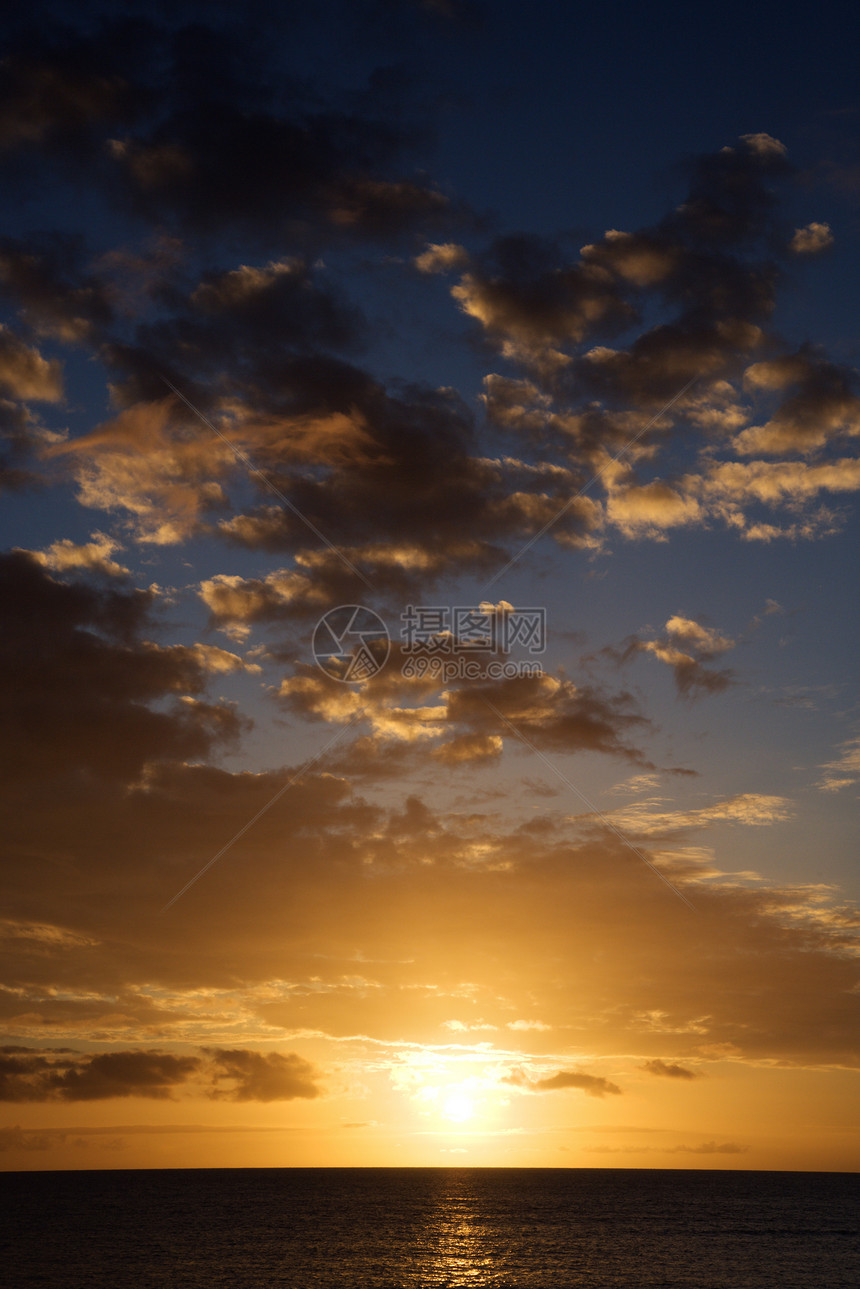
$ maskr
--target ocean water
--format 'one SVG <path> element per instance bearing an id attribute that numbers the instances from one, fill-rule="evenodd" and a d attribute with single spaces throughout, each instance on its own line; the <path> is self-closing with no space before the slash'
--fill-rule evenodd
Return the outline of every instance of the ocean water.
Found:
<path id="1" fill-rule="evenodd" d="M 856 1289 L 860 1282 L 860 1176 L 853 1174 L 454 1168 L 450 1169 L 301 1169 L 2 1173 L 3 1233 L 0 1243 L 0 1279 L 5 1289 L 49 1286 L 64 1289 L 247 1289 L 291 1288 L 419 1289 L 492 1286 L 507 1289 L 771 1289 Z"/>

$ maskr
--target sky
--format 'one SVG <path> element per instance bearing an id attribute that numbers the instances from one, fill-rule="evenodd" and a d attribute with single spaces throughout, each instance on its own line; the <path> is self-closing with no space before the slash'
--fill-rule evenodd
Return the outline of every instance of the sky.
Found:
<path id="1" fill-rule="evenodd" d="M 314 5 L 28 4 L 7 27 L 0 66 L 0 445 L 4 838 L 0 957 L 0 1167 L 7 1169 L 427 1165 L 856 1170 L 860 1161 L 856 830 L 860 745 L 856 649 L 860 403 L 856 287 L 860 257 L 860 111 L 847 4 L 815 12 L 728 3 L 707 17 L 678 4 L 531 5 L 475 0 L 324 0 Z"/>

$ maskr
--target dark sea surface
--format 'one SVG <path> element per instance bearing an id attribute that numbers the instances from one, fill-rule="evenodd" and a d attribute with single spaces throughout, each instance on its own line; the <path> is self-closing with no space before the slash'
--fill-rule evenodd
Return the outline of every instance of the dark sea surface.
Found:
<path id="1" fill-rule="evenodd" d="M 0 1278 L 5 1289 L 54 1286 L 70 1289 L 266 1289 L 270 1286 L 386 1289 L 475 1286 L 613 1289 L 771 1289 L 856 1289 L 860 1282 L 860 1174 L 840 1174 L 625 1170 L 455 1169 L 310 1169 L 41 1172 L 0 1174 L 3 1202 Z"/>

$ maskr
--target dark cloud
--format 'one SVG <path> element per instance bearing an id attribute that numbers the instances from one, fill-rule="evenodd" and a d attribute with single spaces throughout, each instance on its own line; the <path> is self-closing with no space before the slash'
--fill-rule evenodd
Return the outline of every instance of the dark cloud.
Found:
<path id="1" fill-rule="evenodd" d="M 656 1058 L 643 1063 L 642 1068 L 651 1074 L 676 1080 L 693 1080 L 699 1076 L 693 1071 L 676 1063 L 667 1063 L 660 1059 Z"/>
<path id="2" fill-rule="evenodd" d="M 62 362 L 54 358 L 46 358 L 38 348 L 27 344 L 11 329 L 0 323 L 0 491 L 18 490 L 36 481 L 33 467 L 36 454 L 46 437 L 30 403 L 55 404 L 61 401 L 64 391 Z M 2 278 L 2 255 L 0 255 L 0 278 Z"/>
<path id="3" fill-rule="evenodd" d="M 203 1049 L 203 1056 L 180 1055 L 152 1050 L 117 1051 L 95 1054 L 40 1052 L 32 1048 L 0 1052 L 0 1101 L 15 1102 L 63 1101 L 68 1102 L 104 1100 L 131 1096 L 162 1100 L 172 1098 L 179 1089 L 194 1090 L 195 1084 L 207 1079 L 211 1084 L 210 1096 L 238 1101 L 271 1101 L 320 1096 L 312 1066 L 295 1054 L 263 1053 L 245 1049 Z"/>
<path id="4" fill-rule="evenodd" d="M 12 1150 L 35 1151 L 42 1151 L 50 1149 L 56 1142 L 56 1136 L 30 1132 L 26 1132 L 18 1126 L 0 1128 L 0 1153 Z"/>
<path id="5" fill-rule="evenodd" d="M 644 409 L 665 401 L 692 379 L 711 381 L 734 374 L 745 357 L 763 343 L 762 325 L 771 314 L 778 277 L 774 255 L 751 259 L 748 252 L 763 242 L 768 253 L 777 230 L 771 180 L 790 173 L 783 146 L 763 135 L 745 137 L 737 146 L 698 158 L 692 165 L 688 198 L 657 226 L 631 234 L 610 229 L 601 241 L 583 247 L 579 260 L 564 259 L 561 249 L 531 238 L 508 238 L 497 242 L 485 267 L 470 267 L 452 293 L 466 311 L 477 319 L 506 356 L 523 362 L 546 391 L 568 398 L 587 392 Z M 637 323 L 640 297 L 647 290 L 679 312 L 673 321 L 657 321 L 620 350 L 595 347 L 572 360 L 571 347 Z"/>
<path id="6" fill-rule="evenodd" d="M 432 754 L 437 761 L 448 766 L 454 767 L 464 764 L 480 763 L 495 760 L 501 756 L 503 748 L 503 741 L 501 735 L 481 734 L 463 734 L 444 742 L 433 750 Z"/>
<path id="7" fill-rule="evenodd" d="M 242 723 L 230 707 L 206 702 L 202 697 L 207 678 L 207 653 L 182 646 L 160 646 L 145 639 L 153 603 L 152 594 L 123 588 L 59 582 L 33 557 L 22 551 L 0 556 L 0 589 L 5 607 L 5 622 L 0 644 L 0 688 L 6 734 L 1 750 L 6 781 L 43 781 L 45 776 L 65 775 L 131 782 L 149 760 L 203 757 L 222 740 L 237 737 Z"/>
<path id="8" fill-rule="evenodd" d="M 616 1095 L 621 1094 L 621 1089 L 605 1078 L 583 1074 L 572 1071 L 560 1071 L 555 1075 L 535 1081 L 531 1086 L 538 1091 L 549 1091 L 573 1088 L 583 1090 L 589 1095 L 601 1098 L 608 1094 Z"/>
<path id="9" fill-rule="evenodd" d="M 387 179 L 384 172 L 407 142 L 408 135 L 394 124 L 335 112 L 303 112 L 297 104 L 287 116 L 263 111 L 247 112 L 222 102 L 176 113 L 148 135 L 117 140 L 113 147 L 114 161 L 127 179 L 140 210 L 184 231 L 210 234 L 230 227 L 268 240 L 298 221 L 310 235 L 312 221 L 322 218 L 331 230 L 367 237 L 397 234 L 431 220 L 448 205 L 440 193 L 409 181 Z"/>
<path id="10" fill-rule="evenodd" d="M 201 1068 L 199 1058 L 154 1051 L 126 1051 L 67 1057 L 30 1052 L 16 1055 L 0 1055 L 0 1100 L 20 1102 L 35 1101 L 86 1101 L 135 1096 L 157 1099 L 167 1099 Z"/>
<path id="11" fill-rule="evenodd" d="M 836 440 L 860 437 L 860 397 L 857 392 L 857 375 L 852 369 L 833 363 L 807 346 L 791 354 L 750 365 L 744 376 L 745 385 L 760 396 L 778 392 L 786 394 L 765 424 L 748 427 L 735 437 L 734 446 L 741 455 L 780 455 L 812 452 Z"/>
<path id="12" fill-rule="evenodd" d="M 243 359 L 249 354 L 272 361 L 284 355 L 285 350 L 313 351 L 355 346 L 364 323 L 360 310 L 348 305 L 302 258 L 288 258 L 257 267 L 245 265 L 228 272 L 208 275 L 195 288 L 190 303 L 194 309 L 184 321 L 178 317 L 158 334 L 153 328 L 141 338 L 158 352 L 167 353 L 179 346 L 191 351 L 203 371 L 207 365 L 220 366 L 231 356 Z"/>
<path id="13" fill-rule="evenodd" d="M 136 1095 L 163 1100 L 170 1096 L 174 1089 L 200 1068 L 198 1058 L 148 1051 L 143 1052 L 115 1052 L 99 1054 L 80 1066 L 73 1067 L 60 1074 L 50 1076 L 50 1086 L 56 1098 L 69 1101 L 98 1100 Z"/>
<path id="14" fill-rule="evenodd" d="M 748 1147 L 732 1142 L 718 1143 L 712 1140 L 695 1146 L 679 1145 L 666 1153 L 687 1153 L 703 1155 L 722 1154 L 734 1154 L 745 1153 Z"/>
<path id="15" fill-rule="evenodd" d="M 607 694 L 592 686 L 579 687 L 571 681 L 542 672 L 499 680 L 444 681 L 432 668 L 410 668 L 415 659 L 394 642 L 386 666 L 359 687 L 347 686 L 310 665 L 299 665 L 281 684 L 277 695 L 286 707 L 306 718 L 340 723 L 354 717 L 371 723 L 376 745 L 390 740 L 432 748 L 435 758 L 449 765 L 470 761 L 481 762 L 498 756 L 503 744 L 532 746 L 545 751 L 596 752 L 619 757 L 653 769 L 630 738 L 648 727 L 629 693 Z"/>
<path id="16" fill-rule="evenodd" d="M 23 406 L 5 399 L 0 401 L 0 491 L 17 491 L 34 484 L 38 478 L 31 468 L 32 456 L 38 445 L 30 412 Z"/>
<path id="17" fill-rule="evenodd" d="M 309 1063 L 295 1054 L 284 1056 L 276 1052 L 263 1053 L 244 1049 L 211 1049 L 206 1052 L 212 1059 L 216 1085 L 212 1093 L 213 1097 L 239 1101 L 269 1102 L 299 1098 L 312 1099 L 320 1095 L 320 1089 L 315 1081 L 315 1071 Z"/>
<path id="18" fill-rule="evenodd" d="M 100 23 L 86 35 L 60 24 L 11 36 L 11 47 L 7 47 L 0 87 L 0 151 L 34 149 L 80 160 L 96 153 L 101 132 L 108 128 L 130 123 L 148 101 L 148 92 L 131 82 L 135 63 L 139 68 L 152 43 L 153 27 L 145 21 L 131 19 Z"/>
<path id="19" fill-rule="evenodd" d="M 92 433 L 58 446 L 53 453 L 78 478 L 82 503 L 125 512 L 139 538 L 163 544 L 202 530 L 211 511 L 228 507 L 228 487 L 244 484 L 249 471 L 224 442 L 226 438 L 263 474 L 251 476 L 266 500 L 260 508 L 224 519 L 216 530 L 231 543 L 272 551 L 320 550 L 319 535 L 350 553 L 350 562 L 380 576 L 383 588 L 392 577 L 420 586 L 452 567 L 483 570 L 504 561 L 504 541 L 529 536 L 564 508 L 577 477 L 549 463 L 536 465 L 481 456 L 472 411 L 454 391 L 411 387 L 391 393 L 367 374 L 319 351 L 304 358 L 243 336 L 245 325 L 265 327 L 251 315 L 235 331 L 219 319 L 211 354 L 199 338 L 210 335 L 208 325 L 184 323 L 173 346 L 162 342 L 150 350 L 116 344 L 103 352 L 121 376 L 116 392 L 125 409 Z M 557 529 L 572 545 L 586 538 L 595 517 L 585 501 L 569 506 Z M 179 349 L 202 377 L 223 343 L 225 364 L 217 373 L 218 394 L 178 372 L 170 355 Z M 173 395 L 166 398 L 163 371 L 219 428 L 221 439 Z M 342 583 L 344 567 L 329 559 L 330 570 Z M 301 308 L 315 307 L 299 285 Z M 235 279 L 249 278 L 257 270 L 237 270 Z M 273 502 L 272 489 L 289 503 Z M 309 315 L 297 311 L 297 327 Z M 139 451 L 147 443 L 145 464 Z"/>
<path id="20" fill-rule="evenodd" d="M 573 1071 L 562 1070 L 552 1076 L 531 1080 L 521 1071 L 516 1071 L 504 1080 L 514 1085 L 538 1092 L 574 1089 L 582 1090 L 588 1095 L 601 1098 L 608 1094 L 621 1095 L 621 1089 L 606 1078 Z"/>
<path id="21" fill-rule="evenodd" d="M 288 70 L 290 40 L 304 16 L 290 14 L 289 24 L 268 9 L 253 21 L 242 21 L 228 8 L 195 16 L 191 5 L 169 18 L 145 10 L 140 16 L 73 15 L 68 25 L 29 23 L 24 15 L 8 35 L 0 102 L 0 151 L 13 159 L 7 178 L 19 180 L 32 160 L 56 165 L 58 177 L 103 192 L 126 210 L 164 227 L 196 235 L 242 234 L 279 247 L 287 237 L 319 245 L 321 232 L 334 239 L 386 239 L 447 224 L 453 214 L 448 198 L 414 168 L 416 143 L 426 135 L 411 79 L 377 72 L 363 91 L 332 89 L 326 96 L 308 85 L 303 66 Z M 333 20 L 360 27 L 348 7 Z"/>
<path id="22" fill-rule="evenodd" d="M 714 1140 L 693 1146 L 683 1144 L 673 1147 L 628 1146 L 622 1147 L 614 1147 L 602 1145 L 588 1146 L 584 1149 L 590 1153 L 606 1154 L 610 1153 L 639 1154 L 651 1153 L 670 1154 L 684 1153 L 699 1155 L 727 1154 L 732 1155 L 746 1152 L 748 1147 L 732 1142 L 718 1143 Z"/>
<path id="23" fill-rule="evenodd" d="M 617 346 L 577 337 L 563 317 L 542 316 L 539 329 L 526 344 L 519 315 L 505 311 L 525 281 L 539 281 L 537 269 L 524 273 L 522 254 L 486 277 L 493 290 L 480 293 L 471 263 L 453 293 L 527 379 L 496 374 L 487 378 L 485 405 L 494 427 L 517 436 L 530 450 L 568 461 L 573 469 L 587 461 L 607 495 L 602 514 L 591 517 L 592 541 L 614 526 L 627 537 L 661 537 L 669 529 L 721 521 L 748 540 L 807 537 L 832 529 L 835 517 L 821 504 L 784 528 L 758 515 L 747 516 L 755 497 L 733 462 L 712 461 L 710 445 L 744 456 L 814 451 L 859 432 L 855 375 L 815 355 L 782 358 L 783 344 L 771 328 L 771 318 L 790 246 L 779 216 L 776 184 L 792 175 L 782 144 L 764 134 L 745 136 L 736 144 L 690 162 L 688 197 L 659 223 L 635 232 L 611 230 L 566 261 L 569 273 L 590 272 L 614 306 L 597 324 L 645 313 L 646 299 L 658 317 Z M 654 463 L 660 450 L 700 453 L 682 477 L 661 478 Z M 461 266 L 462 247 L 431 247 L 416 263 L 428 272 Z M 766 424 L 753 425 L 751 400 L 780 387 L 789 393 Z M 698 670 L 691 686 L 718 688 L 723 682 Z M 554 292 L 541 281 L 537 297 L 551 306 Z M 817 491 L 811 469 L 805 480 L 809 502 Z M 841 471 L 845 487 L 856 487 L 853 473 Z M 623 454 L 610 468 L 605 451 Z M 764 463 L 749 462 L 751 478 Z M 766 504 L 791 504 L 785 495 Z M 799 477 L 790 491 L 802 490 Z"/>
<path id="24" fill-rule="evenodd" d="M 92 342 L 109 373 L 117 415 L 93 431 L 52 449 L 52 461 L 78 479 L 81 503 L 122 513 L 138 539 L 162 544 L 213 529 L 229 543 L 255 549 L 319 555 L 310 594 L 272 601 L 282 618 L 353 598 L 364 584 L 321 550 L 320 532 L 392 597 L 415 593 L 452 569 L 483 571 L 504 562 L 510 543 L 521 544 L 549 524 L 563 546 L 597 546 L 613 526 L 629 537 L 662 535 L 670 527 L 699 525 L 717 517 L 752 539 L 769 540 L 783 530 L 743 518 L 753 492 L 711 458 L 679 479 L 638 481 L 636 473 L 685 421 L 684 440 L 716 439 L 743 454 L 854 432 L 855 406 L 848 375 L 820 364 L 769 425 L 741 430 L 750 414 L 738 379 L 748 369 L 747 392 L 767 377 L 774 342 L 765 331 L 778 279 L 776 225 L 771 184 L 785 169 L 780 144 L 759 135 L 696 163 L 688 201 L 659 224 L 638 233 L 610 232 L 574 257 L 563 245 L 523 236 L 498 239 L 483 256 L 446 243 L 448 267 L 466 268 L 453 293 L 529 380 L 488 376 L 485 406 L 492 426 L 526 450 L 487 455 L 470 408 L 453 390 L 387 387 L 345 358 L 366 335 L 365 321 L 325 268 L 305 254 L 301 229 L 287 228 L 278 255 L 187 274 L 165 250 L 87 261 L 79 247 L 66 257 L 60 243 L 6 246 L 5 286 L 33 327 L 49 335 Z M 232 497 L 241 495 L 246 465 L 179 400 L 165 395 L 167 376 L 255 466 L 263 504 L 230 514 Z M 371 176 L 355 180 L 334 224 L 362 224 L 355 195 L 411 203 L 409 184 Z M 661 312 L 676 310 L 616 349 L 591 343 L 635 321 L 642 291 L 656 294 Z M 128 291 L 143 292 L 158 314 L 134 328 L 126 316 Z M 213 212 L 245 198 L 223 169 L 219 151 L 218 174 L 230 191 L 211 197 Z M 646 417 L 690 384 L 672 411 L 649 428 Z M 688 691 L 722 683 L 698 669 Z M 233 112 L 229 76 L 217 111 Z M 624 450 L 623 462 L 608 470 L 605 449 Z M 9 483 L 24 481 L 11 453 Z M 812 533 L 796 520 L 787 535 Z M 252 92 L 239 75 L 237 99 Z M 272 488 L 289 500 L 274 506 Z M 257 118 L 243 112 L 241 130 Z"/>
<path id="25" fill-rule="evenodd" d="M 55 402 L 62 396 L 62 369 L 59 361 L 45 359 L 39 351 L 27 345 L 6 327 L 0 325 L 0 399 L 9 400 Z"/>
<path id="26" fill-rule="evenodd" d="M 262 775 L 198 766 L 161 765 L 135 792 L 42 794 L 36 806 L 10 808 L 4 842 L 8 924 L 0 924 L 5 1028 L 20 1043 L 139 1045 L 143 1033 L 220 1046 L 227 1026 L 280 1025 L 288 1034 L 308 1030 L 426 1042 L 428 1030 L 451 1017 L 450 993 L 475 980 L 474 1013 L 503 1028 L 513 1016 L 531 1016 L 540 997 L 542 1022 L 565 1034 L 571 1026 L 587 1033 L 591 1055 L 614 1059 L 621 1051 L 701 1069 L 703 1062 L 727 1058 L 790 1065 L 857 1066 L 856 909 L 825 898 L 819 886 L 792 888 L 719 871 L 708 849 L 690 848 L 685 828 L 708 829 L 746 817 L 725 809 L 651 821 L 650 830 L 616 815 L 612 820 L 696 905 L 692 915 L 618 837 L 588 817 L 577 829 L 563 800 L 550 829 L 506 825 L 495 797 L 483 808 L 434 810 L 430 791 L 402 801 L 389 784 L 390 808 L 369 804 L 324 761 L 281 793 L 300 767 Z M 157 911 L 278 794 L 282 796 L 162 918 Z M 570 1068 L 562 1055 L 539 1076 Z M 213 1072 L 207 1066 L 198 1079 L 211 1090 Z M 761 809 L 746 821 L 766 828 Z"/>
<path id="27" fill-rule="evenodd" d="M 355 551 L 398 542 L 431 557 L 425 585 L 442 570 L 483 570 L 555 519 L 553 534 L 564 546 L 596 546 L 613 526 L 628 536 L 659 536 L 668 526 L 703 524 L 716 515 L 752 538 L 768 541 L 782 529 L 744 522 L 701 467 L 679 484 L 653 477 L 640 484 L 634 471 L 670 442 L 731 441 L 737 453 L 806 449 L 855 431 L 856 407 L 848 376 L 818 365 L 767 426 L 750 426 L 741 373 L 771 361 L 777 342 L 767 329 L 789 242 L 780 224 L 775 185 L 792 174 L 781 143 L 754 133 L 687 164 L 688 192 L 664 219 L 636 232 L 609 231 L 577 253 L 569 239 L 504 234 L 482 249 L 436 242 L 414 262 L 458 271 L 452 294 L 509 364 L 528 373 L 528 382 L 493 374 L 485 404 L 495 431 L 516 437 L 528 453 L 487 453 L 468 404 L 449 390 L 389 387 L 345 360 L 367 336 L 367 320 L 336 286 L 317 253 L 370 238 L 396 254 L 401 235 L 429 236 L 464 213 L 413 164 L 427 141 L 414 80 L 402 66 L 376 70 L 362 89 L 315 91 L 287 66 L 267 30 L 220 10 L 213 22 L 193 21 L 191 8 L 174 21 L 130 18 L 14 36 L 8 59 L 7 123 L 16 120 L 18 150 L 75 155 L 74 169 L 93 193 L 110 194 L 141 220 L 151 250 L 133 246 L 90 255 L 79 242 L 48 235 L 0 247 L 0 277 L 27 324 L 39 334 L 91 345 L 107 371 L 118 416 L 53 457 L 79 481 L 79 501 L 121 512 L 141 540 L 163 543 L 206 531 L 221 510 L 225 540 L 264 550 L 318 550 L 314 529 Z M 213 436 L 189 449 L 193 418 L 186 408 L 163 406 L 166 375 L 258 466 L 293 506 L 229 513 L 243 467 Z M 607 464 L 602 454 L 626 445 L 625 470 L 610 472 L 588 498 L 578 495 Z M 7 485 L 26 483 L 26 461 L 9 451 Z M 672 411 L 647 429 L 647 418 L 692 381 Z M 375 23 L 370 5 L 349 28 Z M 178 238 L 192 234 L 184 264 Z M 229 259 L 243 236 L 242 260 Z M 422 583 L 414 561 L 409 585 Z"/>
<path id="28" fill-rule="evenodd" d="M 571 264 L 558 244 L 525 234 L 498 239 L 486 254 L 473 262 L 452 291 L 462 310 L 479 321 L 488 336 L 506 355 L 552 369 L 560 357 L 553 351 L 598 335 L 610 334 L 635 321 L 635 312 L 610 274 L 599 265 L 585 262 Z"/>
<path id="29" fill-rule="evenodd" d="M 544 750 L 569 751 L 594 751 L 622 757 L 644 765 L 642 754 L 627 741 L 631 733 L 641 729 L 648 723 L 635 709 L 632 696 L 624 692 L 609 696 L 590 686 L 577 686 L 573 682 L 543 673 L 538 676 L 523 676 L 492 683 L 452 689 L 447 696 L 448 720 L 483 733 L 492 732 L 507 738 L 516 738 L 515 730 L 529 742 Z"/>
<path id="30" fill-rule="evenodd" d="M 651 656 L 671 668 L 678 692 L 685 697 L 690 698 L 722 692 L 733 683 L 734 677 L 730 669 L 716 669 L 708 665 L 717 657 L 735 647 L 735 641 L 716 630 L 677 613 L 666 622 L 664 634 L 656 639 L 631 638 L 622 649 L 605 648 L 602 654 L 618 663 L 624 663 L 637 654 L 643 653 Z"/>
<path id="31" fill-rule="evenodd" d="M 190 26 L 174 33 L 169 43 L 173 76 L 160 84 L 162 111 L 157 123 L 111 139 L 111 154 L 129 201 L 148 217 L 196 235 L 233 231 L 275 244 L 286 234 L 318 242 L 316 227 L 321 222 L 330 236 L 369 238 L 394 237 L 417 228 L 432 227 L 447 214 L 448 200 L 432 186 L 407 173 L 419 130 L 410 120 L 405 100 L 392 97 L 392 80 L 371 82 L 363 95 L 323 101 L 281 66 L 263 40 L 249 33 Z"/>
<path id="32" fill-rule="evenodd" d="M 0 241 L 0 289 L 5 297 L 17 306 L 25 323 L 36 333 L 71 343 L 96 340 L 105 334 L 116 316 L 109 283 L 106 278 L 92 271 L 87 263 L 87 249 L 82 237 L 55 233 L 23 239 L 5 238 Z"/>
<path id="33" fill-rule="evenodd" d="M 693 242 L 711 245 L 737 246 L 772 233 L 776 197 L 767 181 L 786 176 L 792 172 L 785 147 L 766 132 L 743 135 L 736 145 L 694 159 L 690 164 L 690 188 L 686 200 L 665 222 L 665 227 L 674 228 Z"/>

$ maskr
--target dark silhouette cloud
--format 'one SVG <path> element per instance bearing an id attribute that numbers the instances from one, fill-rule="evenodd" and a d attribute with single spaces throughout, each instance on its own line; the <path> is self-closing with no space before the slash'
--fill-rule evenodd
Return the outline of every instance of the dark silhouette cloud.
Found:
<path id="1" fill-rule="evenodd" d="M 42 1151 L 50 1149 L 56 1141 L 56 1137 L 40 1133 L 26 1132 L 18 1126 L 0 1128 L 0 1152 L 23 1150 L 28 1151 Z"/>
<path id="2" fill-rule="evenodd" d="M 0 1101 L 15 1102 L 63 1101 L 70 1102 L 104 1100 L 134 1096 L 162 1100 L 172 1098 L 180 1090 L 202 1092 L 205 1081 L 211 1084 L 209 1096 L 239 1101 L 271 1101 L 320 1096 L 310 1064 L 294 1054 L 263 1053 L 246 1049 L 203 1049 L 203 1055 L 180 1055 L 152 1050 L 113 1051 L 96 1054 L 49 1052 L 21 1048 L 0 1050 Z"/>
<path id="3" fill-rule="evenodd" d="M 320 1095 L 320 1089 L 314 1081 L 315 1073 L 311 1064 L 294 1054 L 284 1056 L 276 1052 L 263 1053 L 244 1049 L 211 1049 L 206 1052 L 212 1058 L 216 1083 L 212 1093 L 213 1097 L 239 1101 L 251 1101 L 268 1102 L 298 1098 L 313 1099 Z"/>
<path id="4" fill-rule="evenodd" d="M 0 1101 L 86 1101 L 133 1096 L 165 1100 L 201 1067 L 198 1058 L 153 1051 L 104 1052 L 88 1056 L 24 1053 L 0 1056 Z"/>
<path id="5" fill-rule="evenodd" d="M 620 1095 L 621 1089 L 606 1078 L 563 1069 L 554 1075 L 530 1081 L 520 1070 L 504 1080 L 514 1085 L 536 1092 L 544 1092 L 571 1089 L 583 1090 L 587 1095 L 602 1098 L 607 1094 Z"/>
<path id="6" fill-rule="evenodd" d="M 642 1068 L 653 1075 L 678 1080 L 693 1080 L 699 1076 L 693 1071 L 676 1063 L 668 1063 L 656 1058 L 643 1063 Z"/>
<path id="7" fill-rule="evenodd" d="M 749 1147 L 733 1142 L 718 1143 L 712 1140 L 695 1146 L 680 1145 L 671 1149 L 668 1153 L 687 1153 L 703 1155 L 724 1154 L 736 1154 L 745 1153 Z"/>
<path id="8" fill-rule="evenodd" d="M 734 675 L 730 669 L 717 669 L 709 665 L 714 659 L 735 647 L 735 641 L 716 630 L 677 613 L 666 622 L 664 634 L 655 639 L 632 638 L 621 648 L 606 647 L 601 655 L 620 665 L 625 663 L 638 654 L 648 655 L 671 668 L 677 691 L 684 697 L 693 699 L 703 695 L 720 693 L 733 683 Z"/>
<path id="9" fill-rule="evenodd" d="M 85 34 L 71 25 L 33 26 L 27 30 L 25 15 L 19 15 L 19 21 L 11 26 L 0 92 L 0 151 L 13 152 L 33 149 L 80 162 L 95 159 L 103 130 L 129 124 L 149 102 L 149 90 L 133 80 L 135 70 L 148 63 L 156 28 L 141 19 L 105 20 Z"/>
<path id="10" fill-rule="evenodd" d="M 87 776 L 131 782 L 149 760 L 202 757 L 222 741 L 236 738 L 243 724 L 230 706 L 208 703 L 203 697 L 209 664 L 220 665 L 217 655 L 179 645 L 160 646 L 146 639 L 154 595 L 122 587 L 62 583 L 26 551 L 0 556 L 0 593 L 6 606 L 5 628 L 0 639 L 0 684 L 6 736 L 2 742 L 2 763 L 7 781 L 38 780 L 55 775 Z"/>

